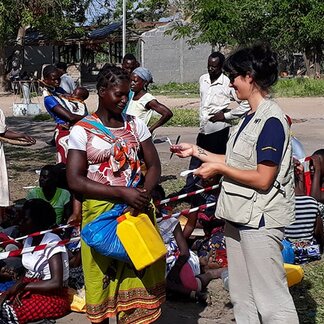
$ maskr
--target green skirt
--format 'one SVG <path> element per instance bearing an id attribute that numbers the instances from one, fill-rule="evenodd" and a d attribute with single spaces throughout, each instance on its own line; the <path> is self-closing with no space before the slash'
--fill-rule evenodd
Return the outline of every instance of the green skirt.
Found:
<path id="1" fill-rule="evenodd" d="M 118 316 L 120 323 L 150 323 L 156 320 L 161 314 L 161 305 L 165 299 L 165 259 L 159 260 L 150 266 L 138 272 L 132 265 L 100 254 L 90 247 L 83 241 L 81 241 L 82 264 L 85 278 L 86 304 L 87 315 L 90 321 L 94 323 L 100 323 L 106 318 Z M 88 200 L 84 200 L 83 207 L 82 227 L 94 220 L 102 213 L 111 209 L 113 204 L 106 201 Z"/>

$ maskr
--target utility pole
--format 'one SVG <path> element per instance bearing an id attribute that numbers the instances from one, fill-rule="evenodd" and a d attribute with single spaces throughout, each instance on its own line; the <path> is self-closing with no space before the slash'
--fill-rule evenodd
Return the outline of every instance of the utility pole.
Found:
<path id="1" fill-rule="evenodd" d="M 123 0 L 123 12 L 122 29 L 122 56 L 124 57 L 126 53 L 126 0 Z"/>

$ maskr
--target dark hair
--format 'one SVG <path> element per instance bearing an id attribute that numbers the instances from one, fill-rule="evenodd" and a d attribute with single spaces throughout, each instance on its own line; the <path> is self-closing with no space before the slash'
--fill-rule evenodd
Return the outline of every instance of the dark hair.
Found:
<path id="1" fill-rule="evenodd" d="M 55 66 L 51 65 L 46 65 L 48 66 L 44 67 L 43 72 L 43 78 L 48 78 L 50 74 L 51 74 L 57 71 L 57 68 Z"/>
<path id="2" fill-rule="evenodd" d="M 54 209 L 51 204 L 44 200 L 40 199 L 33 199 L 27 200 L 24 204 L 22 209 L 24 214 L 28 213 L 28 217 L 30 217 L 33 223 L 34 228 L 34 232 L 48 229 L 56 223 L 56 214 Z"/>
<path id="3" fill-rule="evenodd" d="M 51 188 L 56 187 L 57 189 L 58 185 L 58 173 L 57 173 L 55 165 L 46 165 L 41 168 L 40 177 L 41 180 L 41 176 L 44 171 L 48 171 L 47 179 L 48 178 L 49 178 L 47 182 L 46 181 L 46 186 L 50 186 Z M 40 185 L 42 188 L 44 187 Z"/>
<path id="4" fill-rule="evenodd" d="M 318 149 L 320 150 L 316 150 L 312 155 L 319 155 L 324 157 L 324 149 Z"/>
<path id="5" fill-rule="evenodd" d="M 259 86 L 261 90 L 268 91 L 271 86 L 277 81 L 278 77 L 278 65 L 277 54 L 273 52 L 269 46 L 265 44 L 258 44 L 248 48 L 239 49 L 228 57 L 225 62 L 224 67 L 224 71 L 233 74 L 245 76 L 249 73 L 253 78 L 255 83 Z"/>
<path id="6" fill-rule="evenodd" d="M 51 173 L 56 175 L 55 170 L 55 165 L 53 165 L 47 164 L 49 165 L 44 165 L 41 169 L 41 171 L 45 171 L 46 170 L 50 172 Z"/>
<path id="7" fill-rule="evenodd" d="M 56 68 L 61 69 L 65 71 L 67 70 L 67 64 L 64 62 L 60 62 L 56 63 Z"/>
<path id="8" fill-rule="evenodd" d="M 98 91 L 100 87 L 106 88 L 109 86 L 113 86 L 120 82 L 120 81 L 125 80 L 129 81 L 129 76 L 127 72 L 121 68 L 110 64 L 105 64 L 98 74 L 97 82 L 97 86 L 96 87 Z"/>
<path id="9" fill-rule="evenodd" d="M 220 65 L 223 66 L 225 60 L 225 56 L 220 52 L 214 52 L 210 54 L 209 57 L 210 58 L 218 58 L 219 60 Z"/>
<path id="10" fill-rule="evenodd" d="M 74 90 L 76 91 L 81 95 L 81 99 L 84 100 L 86 100 L 89 96 L 89 92 L 87 88 L 83 87 L 78 87 Z"/>
<path id="11" fill-rule="evenodd" d="M 123 57 L 123 61 L 130 60 L 137 61 L 136 57 L 132 54 L 130 53 L 129 53 L 125 54 L 125 56 Z"/>
<path id="12" fill-rule="evenodd" d="M 153 200 L 154 201 L 158 201 L 162 200 L 166 198 L 166 195 L 163 187 L 159 184 L 157 184 L 152 191 L 151 195 Z"/>

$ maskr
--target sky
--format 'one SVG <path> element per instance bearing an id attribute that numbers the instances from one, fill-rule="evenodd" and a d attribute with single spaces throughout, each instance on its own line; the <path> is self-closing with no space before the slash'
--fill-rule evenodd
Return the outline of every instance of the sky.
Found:
<path id="1" fill-rule="evenodd" d="M 89 23 L 89 24 L 94 21 L 96 17 L 100 16 L 106 13 L 108 13 L 108 9 L 104 7 L 103 2 L 104 1 L 98 0 L 93 0 L 92 3 L 86 13 L 87 19 L 87 23 Z M 111 1 L 112 7 L 115 5 L 115 1 Z"/>

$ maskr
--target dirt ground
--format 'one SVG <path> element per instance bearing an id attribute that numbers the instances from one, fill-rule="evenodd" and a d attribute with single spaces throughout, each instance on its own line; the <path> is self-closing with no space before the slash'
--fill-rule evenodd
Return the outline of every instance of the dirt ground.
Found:
<path id="1" fill-rule="evenodd" d="M 12 103 L 18 101 L 12 96 L 2 96 L 0 100 L 0 107 L 7 117 L 7 124 L 14 129 L 26 132 L 37 139 L 37 144 L 27 148 L 19 147 L 6 144 L 5 149 L 9 174 L 11 198 L 12 201 L 25 197 L 28 187 L 37 185 L 38 177 L 35 171 L 45 164 L 54 162 L 54 149 L 47 145 L 46 141 L 51 138 L 55 126 L 52 121 L 36 122 L 29 117 L 12 117 Z M 209 287 L 212 302 L 210 306 L 204 307 L 199 304 L 177 301 L 169 301 L 164 305 L 161 319 L 156 323 L 165 324 L 185 322 L 189 324 L 230 323 L 235 321 L 229 301 L 228 293 L 223 289 L 221 280 L 214 280 Z M 293 120 L 292 132 L 304 145 L 307 154 L 311 154 L 315 150 L 324 146 L 324 97 L 315 98 L 277 98 L 278 102 L 283 109 Z M 165 143 L 156 145 L 161 159 L 163 177 L 169 181 L 177 181 L 180 172 L 187 169 L 189 160 L 182 160 L 174 157 L 170 160 L 169 145 Z M 169 127 L 157 129 L 155 137 L 169 136 L 172 141 L 181 134 L 181 141 L 194 142 L 197 134 L 198 129 L 194 127 Z M 199 98 L 170 98 L 159 95 L 158 100 L 173 109 L 190 108 L 199 108 Z M 55 322 L 59 324 L 75 323 L 84 324 L 88 322 L 83 314 L 72 313 L 69 315 Z M 96 106 L 96 96 L 93 92 L 87 102 L 90 109 L 94 110 Z M 37 97 L 34 102 L 41 104 L 43 99 Z"/>

